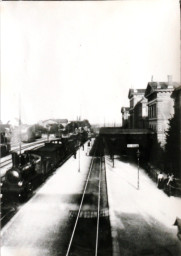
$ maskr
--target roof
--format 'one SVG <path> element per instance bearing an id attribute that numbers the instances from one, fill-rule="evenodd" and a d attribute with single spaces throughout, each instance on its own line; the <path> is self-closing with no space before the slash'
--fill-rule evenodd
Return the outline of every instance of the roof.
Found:
<path id="1" fill-rule="evenodd" d="M 148 100 L 143 96 L 141 99 L 141 100 L 138 101 L 134 107 L 134 108 L 140 104 L 143 103 L 147 103 Z"/>
<path id="2" fill-rule="evenodd" d="M 146 89 L 129 89 L 128 96 L 129 100 L 133 95 L 143 94 L 144 96 L 145 90 Z"/>
<path id="3" fill-rule="evenodd" d="M 68 119 L 50 119 L 42 121 L 42 123 L 49 124 L 63 124 L 68 123 Z"/>
<path id="4" fill-rule="evenodd" d="M 128 112 L 129 112 L 129 109 L 131 108 L 127 107 L 122 107 L 121 109 L 121 113 Z"/>
<path id="5" fill-rule="evenodd" d="M 148 129 L 124 129 L 116 127 L 104 127 L 100 129 L 100 134 L 105 135 L 115 135 L 130 134 L 154 134 L 154 132 Z"/>
<path id="6" fill-rule="evenodd" d="M 172 91 L 176 88 L 179 87 L 179 84 L 175 82 L 172 82 L 169 86 L 169 83 L 167 82 L 149 82 L 145 91 L 145 97 L 147 97 L 153 93 L 155 92 L 162 91 Z"/>
<path id="7" fill-rule="evenodd" d="M 50 153 L 54 152 L 58 149 L 62 147 L 62 144 L 54 144 L 46 143 L 45 146 L 43 146 L 37 149 L 33 150 L 29 150 L 26 152 L 32 153 L 36 153 L 42 155 L 44 155 L 46 153 Z"/>
<path id="8" fill-rule="evenodd" d="M 181 89 L 181 85 L 180 85 L 174 89 L 176 90 L 174 91 L 180 91 Z"/>

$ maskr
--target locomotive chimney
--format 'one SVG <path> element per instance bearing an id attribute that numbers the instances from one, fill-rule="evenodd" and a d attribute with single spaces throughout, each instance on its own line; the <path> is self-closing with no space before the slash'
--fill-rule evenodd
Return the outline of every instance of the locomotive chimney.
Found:
<path id="1" fill-rule="evenodd" d="M 157 82 L 157 89 L 161 89 L 161 85 L 160 82 Z"/>
<path id="2" fill-rule="evenodd" d="M 168 75 L 168 88 L 173 88 L 172 80 L 172 76 L 170 75 Z"/>
<path id="3" fill-rule="evenodd" d="M 12 155 L 12 161 L 13 167 L 17 167 L 19 164 L 19 158 L 17 152 L 13 152 L 11 153 Z"/>

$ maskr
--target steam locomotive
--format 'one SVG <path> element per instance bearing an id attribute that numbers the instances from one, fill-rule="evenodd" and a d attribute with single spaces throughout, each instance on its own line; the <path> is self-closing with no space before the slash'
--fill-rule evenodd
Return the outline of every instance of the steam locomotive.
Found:
<path id="1" fill-rule="evenodd" d="M 13 165 L 12 168 L 7 171 L 2 181 L 1 187 L 2 201 L 8 198 L 19 199 L 17 198 L 26 199 L 33 189 L 36 184 L 45 180 L 60 164 L 66 157 L 76 151 L 80 143 L 79 136 L 71 136 L 68 138 L 60 139 L 56 139 L 45 143 L 44 146 L 32 150 L 28 150 L 23 153 L 18 155 L 16 152 L 12 152 L 12 161 Z"/>

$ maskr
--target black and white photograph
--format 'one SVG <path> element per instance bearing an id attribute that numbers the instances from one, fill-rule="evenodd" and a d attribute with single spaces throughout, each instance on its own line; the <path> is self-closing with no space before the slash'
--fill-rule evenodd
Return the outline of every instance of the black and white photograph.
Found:
<path id="1" fill-rule="evenodd" d="M 152 0 L 86 1 L 1 1 L 0 58 L 1 63 L 0 108 L 0 164 L 1 246 L 1 256 L 181 256 L 181 0 Z"/>

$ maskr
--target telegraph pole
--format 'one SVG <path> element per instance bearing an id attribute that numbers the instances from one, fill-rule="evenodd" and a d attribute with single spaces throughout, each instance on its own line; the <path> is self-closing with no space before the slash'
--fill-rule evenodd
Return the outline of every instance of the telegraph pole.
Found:
<path id="1" fill-rule="evenodd" d="M 21 155 L 21 149 L 22 151 L 21 146 L 21 138 L 22 140 L 21 135 L 21 95 L 19 92 L 19 147 L 20 153 Z"/>
<path id="2" fill-rule="evenodd" d="M 79 157 L 78 161 L 79 165 L 78 166 L 78 172 L 80 172 L 80 153 L 81 141 L 79 141 Z M 80 112 L 79 121 L 81 121 L 81 104 L 80 107 Z M 81 138 L 81 137 L 80 135 L 80 140 Z M 81 133 L 79 134 L 81 135 Z M 80 132 L 80 131 L 79 130 L 79 132 Z"/>
<path id="3" fill-rule="evenodd" d="M 140 152 L 138 148 L 137 152 L 137 156 L 138 166 L 138 175 L 137 186 L 138 191 L 139 189 L 139 162 Z"/>

